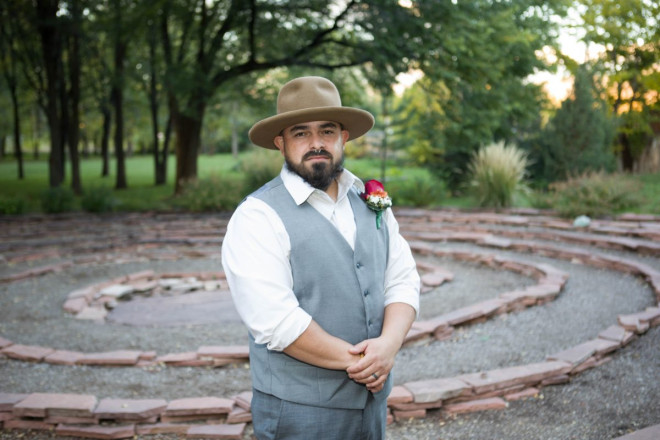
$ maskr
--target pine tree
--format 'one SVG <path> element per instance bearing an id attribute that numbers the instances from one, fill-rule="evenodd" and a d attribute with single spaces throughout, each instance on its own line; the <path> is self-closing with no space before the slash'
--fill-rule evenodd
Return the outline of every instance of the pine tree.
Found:
<path id="1" fill-rule="evenodd" d="M 544 176 L 548 181 L 561 180 L 567 177 L 581 174 L 588 171 L 612 171 L 616 164 L 613 146 L 613 139 L 615 131 L 615 123 L 609 112 L 605 103 L 598 95 L 591 76 L 585 66 L 580 66 L 576 74 L 572 95 L 562 102 L 561 106 L 544 131 L 542 140 L 544 144 L 542 161 L 544 165 Z"/>

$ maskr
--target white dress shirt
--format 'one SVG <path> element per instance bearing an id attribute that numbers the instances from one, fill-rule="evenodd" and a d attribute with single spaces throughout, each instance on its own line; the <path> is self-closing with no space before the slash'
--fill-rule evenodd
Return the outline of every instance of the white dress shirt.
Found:
<path id="1" fill-rule="evenodd" d="M 237 209 L 228 224 L 222 247 L 222 263 L 236 308 L 258 344 L 266 344 L 270 350 L 282 351 L 299 337 L 310 324 L 312 317 L 300 307 L 293 290 L 293 281 L 289 257 L 291 249 L 289 236 L 281 220 L 272 207 L 256 197 L 248 197 Z M 323 191 L 315 189 L 284 165 L 280 175 L 287 190 L 299 206 L 306 201 L 332 223 L 354 249 L 356 228 L 352 209 L 347 194 L 352 185 L 357 187 L 359 193 L 364 192 L 364 184 L 349 171 L 344 170 L 338 179 L 338 194 L 336 202 Z M 385 306 L 397 302 L 409 304 L 418 312 L 420 279 L 408 244 L 399 233 L 399 226 L 390 208 L 383 213 L 383 221 L 387 224 L 389 235 L 389 257 L 384 280 Z"/>

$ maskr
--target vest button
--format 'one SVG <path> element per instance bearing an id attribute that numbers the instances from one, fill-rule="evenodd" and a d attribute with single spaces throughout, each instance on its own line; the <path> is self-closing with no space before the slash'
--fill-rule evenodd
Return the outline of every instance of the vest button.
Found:
<path id="1" fill-rule="evenodd" d="M 368 322 L 368 326 L 371 327 L 372 326 L 372 322 L 370 319 Z"/>
<path id="2" fill-rule="evenodd" d="M 369 295 L 369 291 L 368 290 L 364 290 L 363 294 L 365 297 Z"/>
<path id="3" fill-rule="evenodd" d="M 356 268 L 359 268 L 357 269 L 361 268 L 362 264 L 358 262 L 356 265 Z"/>

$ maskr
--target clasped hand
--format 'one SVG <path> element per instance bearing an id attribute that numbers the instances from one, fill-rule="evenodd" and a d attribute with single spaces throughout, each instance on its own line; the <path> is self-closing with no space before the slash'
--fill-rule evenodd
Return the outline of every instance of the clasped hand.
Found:
<path id="1" fill-rule="evenodd" d="M 349 377 L 356 382 L 365 385 L 368 390 L 374 393 L 381 391 L 390 372 L 394 364 L 394 360 L 399 348 L 382 336 L 380 337 L 363 341 L 350 348 L 349 352 L 354 355 L 361 355 L 360 359 L 346 370 Z"/>

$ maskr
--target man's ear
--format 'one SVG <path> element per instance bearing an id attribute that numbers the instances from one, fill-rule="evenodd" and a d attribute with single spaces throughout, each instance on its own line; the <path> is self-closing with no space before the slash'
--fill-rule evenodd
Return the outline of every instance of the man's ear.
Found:
<path id="1" fill-rule="evenodd" d="M 283 156 L 284 154 L 284 140 L 283 136 L 276 136 L 273 140 L 273 141 L 275 145 L 282 154 Z"/>
<path id="2" fill-rule="evenodd" d="M 343 143 L 345 144 L 348 140 L 350 134 L 349 133 L 347 130 L 343 130 L 341 131 Z"/>

